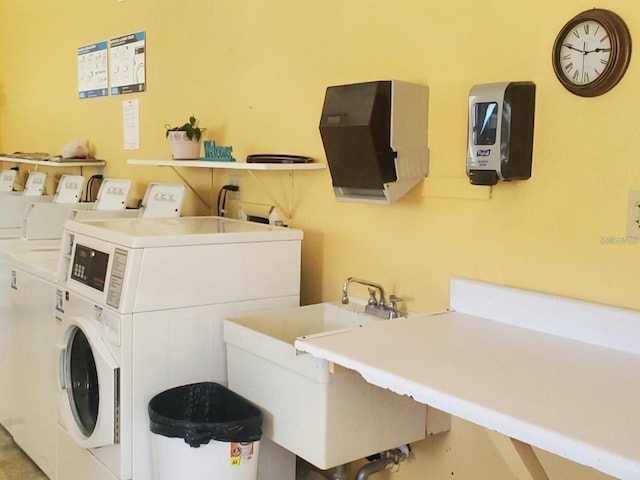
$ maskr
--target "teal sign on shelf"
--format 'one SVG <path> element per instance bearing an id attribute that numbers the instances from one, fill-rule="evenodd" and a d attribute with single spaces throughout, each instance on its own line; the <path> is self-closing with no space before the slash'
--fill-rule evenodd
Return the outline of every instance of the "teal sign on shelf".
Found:
<path id="1" fill-rule="evenodd" d="M 217 161 L 221 161 L 234 162 L 235 160 L 232 155 L 233 147 L 231 146 L 220 146 L 216 145 L 215 141 L 204 140 L 203 144 L 204 146 L 204 160 Z"/>

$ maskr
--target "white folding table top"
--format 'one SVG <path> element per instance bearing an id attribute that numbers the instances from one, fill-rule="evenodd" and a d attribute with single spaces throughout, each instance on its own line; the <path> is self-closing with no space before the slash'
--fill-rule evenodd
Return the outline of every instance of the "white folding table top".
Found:
<path id="1" fill-rule="evenodd" d="M 640 312 L 633 311 L 465 280 L 452 280 L 451 305 L 456 311 L 378 322 L 355 329 L 297 339 L 296 349 L 357 371 L 370 383 L 412 397 L 416 400 L 487 428 L 622 479 L 640 479 L 640 354 L 633 349 L 640 348 Z M 482 316 L 474 315 L 474 307 Z"/>

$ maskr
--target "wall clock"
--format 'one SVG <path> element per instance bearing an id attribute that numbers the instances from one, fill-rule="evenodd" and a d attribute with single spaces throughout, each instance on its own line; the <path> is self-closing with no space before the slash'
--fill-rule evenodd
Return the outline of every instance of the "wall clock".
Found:
<path id="1" fill-rule="evenodd" d="M 553 48 L 553 68 L 560 83 L 570 92 L 583 97 L 592 97 L 604 94 L 613 88 L 621 79 L 625 73 L 629 64 L 631 53 L 631 37 L 625 22 L 612 11 L 594 8 L 580 13 L 566 23 L 557 35 Z"/>

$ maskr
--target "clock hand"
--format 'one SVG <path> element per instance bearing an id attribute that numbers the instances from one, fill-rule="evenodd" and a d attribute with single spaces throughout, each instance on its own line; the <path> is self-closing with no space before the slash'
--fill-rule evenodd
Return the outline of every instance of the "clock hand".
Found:
<path id="1" fill-rule="evenodd" d="M 582 58 L 581 77 L 582 77 L 581 80 L 584 80 L 584 76 L 585 58 L 587 53 L 586 50 L 586 41 L 583 45 L 583 54 Z"/>
<path id="2" fill-rule="evenodd" d="M 563 44 L 564 47 L 577 51 L 583 54 L 583 55 L 587 53 L 586 52 L 575 47 L 571 44 Z"/>
<path id="3" fill-rule="evenodd" d="M 585 56 L 587 54 L 597 52 L 595 53 L 604 52 L 608 52 L 612 49 L 608 48 L 596 48 L 596 49 L 584 52 Z"/>

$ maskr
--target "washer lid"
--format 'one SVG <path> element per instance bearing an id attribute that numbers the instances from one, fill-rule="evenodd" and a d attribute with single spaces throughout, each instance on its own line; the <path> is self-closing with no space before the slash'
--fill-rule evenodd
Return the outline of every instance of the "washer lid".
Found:
<path id="1" fill-rule="evenodd" d="M 214 216 L 195 216 L 193 217 L 165 218 L 129 218 L 76 221 L 70 220 L 65 225 L 65 230 L 71 233 L 85 235 L 126 247 L 135 248 L 178 246 L 213 244 L 262 242 L 271 241 L 302 240 L 303 232 L 298 230 Z"/>
<path id="2" fill-rule="evenodd" d="M 12 267 L 33 275 L 51 283 L 55 283 L 59 260 L 60 249 L 49 251 L 36 251 L 19 253 L 12 255 L 11 262 Z"/>
<path id="3" fill-rule="evenodd" d="M 5 238 L 0 238 L 0 261 L 10 261 L 12 256 L 17 254 L 35 252 L 51 252 L 55 251 L 59 252 L 61 247 L 61 239 L 43 240 L 24 240 L 20 238 L 9 239 Z"/>

